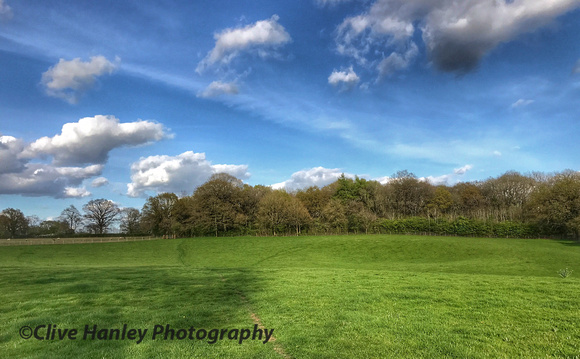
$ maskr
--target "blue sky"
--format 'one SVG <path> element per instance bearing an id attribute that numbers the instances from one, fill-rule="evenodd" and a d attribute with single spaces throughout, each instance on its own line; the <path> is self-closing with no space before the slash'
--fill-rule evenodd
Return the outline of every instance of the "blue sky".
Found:
<path id="1" fill-rule="evenodd" d="M 79 209 L 92 198 L 108 198 L 125 207 L 141 208 L 147 196 L 166 191 L 189 195 L 213 173 L 228 172 L 253 185 L 260 184 L 291 190 L 312 185 L 325 186 L 342 173 L 385 182 L 396 171 L 406 169 L 435 184 L 486 179 L 513 169 L 521 172 L 579 170 L 580 28 L 580 0 L 451 1 L 395 0 L 213 1 L 63 1 L 0 0 L 0 209 L 13 207 L 42 218 L 55 217 L 72 203 Z"/>

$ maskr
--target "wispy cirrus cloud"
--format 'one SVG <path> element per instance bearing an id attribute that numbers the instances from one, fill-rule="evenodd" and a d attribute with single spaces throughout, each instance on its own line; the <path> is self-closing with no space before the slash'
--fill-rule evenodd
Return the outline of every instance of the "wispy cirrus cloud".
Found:
<path id="1" fill-rule="evenodd" d="M 0 19 L 8 19 L 12 18 L 13 14 L 12 8 L 7 4 L 5 0 L 0 0 Z"/>
<path id="2" fill-rule="evenodd" d="M 572 73 L 575 74 L 580 74 L 580 60 L 578 60 L 572 70 Z"/>
<path id="3" fill-rule="evenodd" d="M 319 5 L 320 6 L 335 6 L 342 3 L 346 3 L 354 0 L 315 0 L 315 3 Z"/>
<path id="4" fill-rule="evenodd" d="M 235 95 L 239 93 L 238 85 L 234 82 L 229 82 L 213 81 L 208 87 L 201 91 L 197 94 L 198 97 L 207 98 L 211 98 L 216 97 L 222 95 Z"/>
<path id="5" fill-rule="evenodd" d="M 518 100 L 511 104 L 511 108 L 518 108 L 525 107 L 535 102 L 533 101 L 535 100 L 525 99 L 518 99 Z"/>

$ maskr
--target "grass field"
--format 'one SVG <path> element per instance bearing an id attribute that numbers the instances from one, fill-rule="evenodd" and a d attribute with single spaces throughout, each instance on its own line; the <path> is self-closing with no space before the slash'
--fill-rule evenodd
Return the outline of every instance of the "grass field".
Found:
<path id="1" fill-rule="evenodd" d="M 580 244 L 571 241 L 369 235 L 357 236 L 259 238 L 204 238 L 118 243 L 0 247 L 0 358 L 415 358 L 517 358 L 580 357 Z M 84 340 L 78 339 L 50 340 L 22 339 L 19 334 L 20 327 L 54 324 L 63 329 L 97 325 L 101 328 L 146 328 L 150 331 L 138 345 L 135 340 Z M 176 328 L 253 329 L 257 323 L 274 332 L 275 341 L 246 340 L 241 344 L 236 340 L 175 340 L 152 339 L 151 333 L 156 324 Z M 566 278 L 560 278 L 558 271 L 565 268 L 579 271 Z"/>

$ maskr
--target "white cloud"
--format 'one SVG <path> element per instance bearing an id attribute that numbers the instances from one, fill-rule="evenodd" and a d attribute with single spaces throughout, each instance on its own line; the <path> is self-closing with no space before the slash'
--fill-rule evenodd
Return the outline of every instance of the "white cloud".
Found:
<path id="1" fill-rule="evenodd" d="M 108 184 L 109 182 L 107 178 L 103 177 L 98 177 L 91 182 L 91 186 L 95 188 L 102 187 Z"/>
<path id="2" fill-rule="evenodd" d="M 265 56 L 269 54 L 268 49 L 276 48 L 291 41 L 291 37 L 286 31 L 278 22 L 279 18 L 277 15 L 273 15 L 270 19 L 258 21 L 256 23 L 240 28 L 228 28 L 214 35 L 216 41 L 215 46 L 199 64 L 196 70 L 199 74 L 208 67 L 218 63 L 226 64 L 239 55 L 241 51 L 258 50 L 258 55 Z"/>
<path id="3" fill-rule="evenodd" d="M 415 43 L 411 42 L 406 52 L 402 53 L 393 52 L 386 58 L 381 61 L 377 67 L 380 76 L 389 76 L 396 72 L 406 69 L 410 64 L 414 60 L 418 53 L 418 48 Z"/>
<path id="4" fill-rule="evenodd" d="M 312 186 L 323 187 L 334 182 L 343 174 L 348 178 L 354 179 L 356 176 L 350 173 L 346 173 L 339 168 L 331 169 L 320 167 L 314 167 L 314 168 L 303 170 L 293 173 L 289 179 L 285 181 L 271 185 L 272 189 L 284 189 L 288 191 L 292 191 L 307 188 Z M 463 175 L 474 167 L 469 164 L 462 167 L 454 169 L 452 173 L 439 176 L 420 177 L 419 180 L 428 181 L 434 185 L 445 184 L 453 184 L 458 182 Z M 390 182 L 392 178 L 388 176 L 369 178 L 366 174 L 358 177 L 378 182 L 384 185 Z"/>
<path id="5" fill-rule="evenodd" d="M 47 164 L 27 163 L 22 171 L 17 172 L 0 174 L 0 194 L 17 194 L 29 196 L 50 196 L 58 198 L 84 196 L 88 193 L 74 188 L 81 185 L 84 180 L 101 174 L 104 165 L 92 165 L 84 167 L 59 167 Z"/>
<path id="6" fill-rule="evenodd" d="M 334 86 L 342 85 L 346 89 L 350 89 L 354 87 L 360 80 L 359 76 L 355 73 L 352 66 L 349 69 L 341 71 L 334 70 L 328 78 L 328 83 Z"/>
<path id="7" fill-rule="evenodd" d="M 24 167 L 26 161 L 20 158 L 20 154 L 21 154 L 25 146 L 24 142 L 21 140 L 11 136 L 0 136 L 0 174 L 7 173 L 11 173 L 21 171 Z"/>
<path id="8" fill-rule="evenodd" d="M 444 0 L 377 0 L 362 14 L 346 18 L 337 29 L 337 49 L 340 53 L 354 58 L 361 64 L 371 64 L 381 60 L 380 55 L 386 51 L 392 53 L 384 61 L 392 55 L 389 68 L 396 70 L 397 65 L 402 66 L 404 57 L 401 49 L 407 47 L 417 33 L 421 34 L 429 55 L 436 67 L 441 70 L 462 73 L 470 71 L 477 67 L 482 57 L 502 42 L 509 42 L 524 33 L 533 31 L 549 23 L 559 16 L 580 6 L 579 0 L 520 0 L 506 1 L 478 0 L 466 1 Z"/>
<path id="9" fill-rule="evenodd" d="M 534 100 L 524 99 L 520 99 L 513 103 L 512 102 L 511 108 L 515 108 L 528 106 L 534 102 Z"/>
<path id="10" fill-rule="evenodd" d="M 90 192 L 82 185 L 84 181 L 101 175 L 110 151 L 117 147 L 141 145 L 167 137 L 162 125 L 148 121 L 138 121 L 130 123 L 121 123 L 114 116 L 97 116 L 89 118 L 85 118 L 76 123 L 64 124 L 61 134 L 53 137 L 43 137 L 29 144 L 12 136 L 0 136 L 0 194 L 18 194 L 28 196 L 51 196 L 56 198 L 89 196 Z M 99 187 L 109 183 L 105 177 L 99 177 L 92 181 L 92 187 Z M 45 163 L 48 156 L 53 158 L 49 163 Z"/>
<path id="11" fill-rule="evenodd" d="M 196 153 L 189 151 L 176 156 L 159 155 L 142 158 L 131 165 L 131 183 L 127 185 L 129 196 L 136 197 L 144 195 L 146 192 L 151 191 L 159 193 L 164 192 L 180 193 L 184 191 L 191 192 L 197 187 L 205 182 L 215 173 L 227 173 L 241 179 L 245 179 L 250 176 L 247 165 L 231 165 L 223 164 L 213 165 L 206 158 L 204 153 Z"/>
<path id="12" fill-rule="evenodd" d="M 388 183 L 392 180 L 392 178 L 388 176 L 384 176 L 382 177 L 374 178 L 373 180 L 378 182 L 384 185 Z"/>
<path id="13" fill-rule="evenodd" d="M 90 192 L 85 189 L 87 188 L 81 187 L 76 188 L 74 187 L 66 187 L 64 193 L 64 197 L 71 198 L 81 198 L 90 196 L 91 194 Z"/>
<path id="14" fill-rule="evenodd" d="M 87 62 L 83 62 L 79 57 L 69 61 L 62 59 L 42 75 L 42 83 L 45 88 L 46 93 L 51 96 L 63 99 L 72 104 L 77 103 L 81 95 L 93 86 L 97 77 L 106 74 L 111 74 L 117 67 L 120 61 L 117 57 L 115 64 L 102 56 L 94 56 Z"/>
<path id="15" fill-rule="evenodd" d="M 460 168 L 454 169 L 454 172 L 452 172 L 456 175 L 461 175 L 465 174 L 468 171 L 472 169 L 473 167 L 473 166 L 469 164 Z"/>
<path id="16" fill-rule="evenodd" d="M 226 83 L 218 81 L 214 81 L 204 90 L 198 93 L 197 97 L 208 98 L 215 97 L 226 94 L 234 95 L 239 93 L 238 86 L 234 82 Z"/>
<path id="17" fill-rule="evenodd" d="M 30 144 L 23 154 L 29 158 L 52 156 L 56 165 L 74 165 L 90 163 L 103 163 L 107 161 L 109 152 L 115 148 L 126 146 L 136 146 L 150 143 L 168 137 L 164 130 L 163 125 L 154 122 L 141 120 L 134 122 L 122 123 L 113 116 L 96 115 L 98 116 L 82 118 L 77 122 L 63 125 L 61 134 L 50 137 L 43 137 Z"/>
<path id="18" fill-rule="evenodd" d="M 494 150 L 492 154 L 497 157 L 501 157 L 502 155 L 502 153 L 500 151 L 496 150 Z"/>
<path id="19" fill-rule="evenodd" d="M 289 191 L 306 188 L 313 186 L 323 187 L 337 180 L 344 172 L 337 168 L 333 169 L 330 169 L 322 167 L 316 167 L 310 169 L 298 171 L 292 174 L 290 179 L 270 186 L 274 189 L 285 189 Z M 354 175 L 345 173 L 345 176 L 349 178 L 354 178 Z"/>
<path id="20" fill-rule="evenodd" d="M 8 19 L 12 18 L 13 14 L 11 7 L 3 0 L 0 0 L 0 18 Z"/>
<path id="21" fill-rule="evenodd" d="M 468 164 L 460 168 L 454 169 L 453 173 L 439 176 L 431 176 L 419 178 L 419 180 L 427 181 L 434 185 L 453 185 L 458 182 L 460 177 L 464 175 L 465 173 L 473 168 L 473 166 Z"/>

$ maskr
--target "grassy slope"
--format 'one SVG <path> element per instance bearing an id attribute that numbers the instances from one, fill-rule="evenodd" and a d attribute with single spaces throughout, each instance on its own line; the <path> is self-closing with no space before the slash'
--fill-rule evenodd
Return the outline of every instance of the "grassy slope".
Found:
<path id="1" fill-rule="evenodd" d="M 100 357 L 280 357 L 274 346 L 297 358 L 312 357 L 566 357 L 580 354 L 579 304 L 580 282 L 575 275 L 566 279 L 559 278 L 556 271 L 566 267 L 575 269 L 580 259 L 580 246 L 564 241 L 397 236 L 347 236 L 343 237 L 257 238 L 206 238 L 102 244 L 8 247 L 0 248 L 0 323 L 0 352 L 10 357 Z M 135 328 L 149 328 L 158 323 L 180 328 L 249 328 L 253 326 L 251 313 L 258 315 L 266 328 L 275 328 L 276 343 L 262 344 L 248 341 L 241 345 L 227 341 L 212 345 L 198 341 L 145 341 L 138 345 L 133 342 L 65 341 L 40 342 L 20 339 L 17 331 L 20 326 L 56 323 L 61 327 L 82 327 L 88 323 L 116 328 L 126 323 Z"/>

